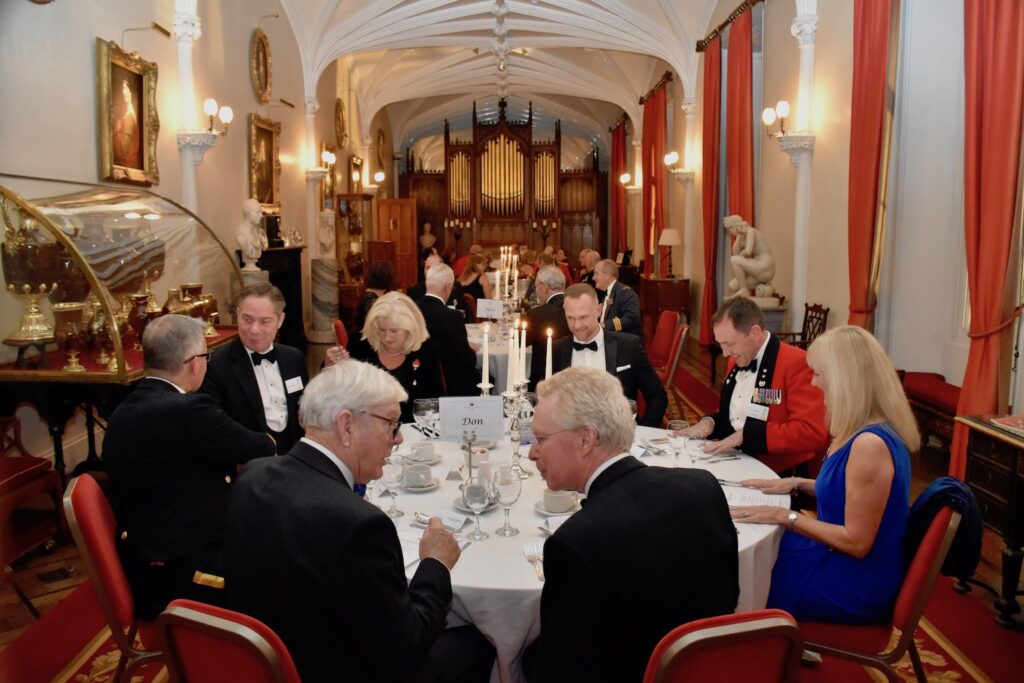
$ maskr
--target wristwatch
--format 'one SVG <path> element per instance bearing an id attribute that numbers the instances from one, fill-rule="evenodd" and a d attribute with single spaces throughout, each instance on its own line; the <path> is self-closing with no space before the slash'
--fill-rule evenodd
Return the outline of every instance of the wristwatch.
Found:
<path id="1" fill-rule="evenodd" d="M 790 511 L 787 518 L 787 526 L 792 529 L 799 517 L 799 513 L 795 511 Z"/>

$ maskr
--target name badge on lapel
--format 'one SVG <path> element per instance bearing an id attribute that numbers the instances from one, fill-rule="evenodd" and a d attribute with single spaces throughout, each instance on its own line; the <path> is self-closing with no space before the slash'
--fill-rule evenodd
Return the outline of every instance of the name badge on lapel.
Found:
<path id="1" fill-rule="evenodd" d="M 780 405 L 782 401 L 782 393 L 781 389 L 761 388 L 756 388 L 752 396 L 752 403 L 766 406 L 771 405 Z"/>
<path id="2" fill-rule="evenodd" d="M 302 378 L 298 376 L 285 380 L 285 386 L 288 394 L 295 393 L 303 389 L 303 385 Z"/>
<path id="3" fill-rule="evenodd" d="M 749 419 L 755 419 L 763 421 L 767 421 L 768 417 L 769 409 L 767 405 L 757 404 L 752 402 L 748 407 L 746 417 Z"/>

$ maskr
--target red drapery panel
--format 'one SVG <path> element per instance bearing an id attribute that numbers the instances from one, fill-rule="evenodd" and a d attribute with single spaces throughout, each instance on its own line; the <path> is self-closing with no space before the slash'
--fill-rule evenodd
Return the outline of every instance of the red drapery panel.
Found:
<path id="1" fill-rule="evenodd" d="M 666 131 L 666 88 L 664 84 L 650 94 L 644 105 L 642 146 L 643 164 L 642 214 L 644 241 L 643 252 L 645 256 L 644 274 L 650 274 L 653 269 L 653 255 L 662 231 L 665 226 L 666 172 L 664 162 Z M 660 262 L 664 263 L 667 258 L 667 248 L 660 247 Z"/>
<path id="2" fill-rule="evenodd" d="M 1021 146 L 1022 105 L 1024 101 L 1024 4 L 1017 0 L 974 0 L 965 3 L 965 230 L 971 321 L 969 357 L 957 410 L 957 414 L 993 414 L 1003 409 L 999 394 L 999 358 L 1003 334 L 1010 329 L 1011 314 L 1004 298 L 1013 225 Z M 961 478 L 965 475 L 966 428 L 957 423 L 951 453 L 950 474 Z"/>
<path id="3" fill-rule="evenodd" d="M 890 0 L 854 0 L 854 34 L 849 175 L 848 186 L 848 232 L 850 305 L 849 324 L 867 328 L 875 305 L 874 295 L 871 289 L 871 269 L 873 245 L 875 240 L 884 117 L 890 13 Z"/>
<path id="4" fill-rule="evenodd" d="M 752 90 L 752 24 L 750 12 L 746 11 L 730 25 L 729 32 L 727 95 L 727 149 L 728 201 L 729 213 L 741 216 L 752 225 L 755 221 L 754 210 Z"/>
<path id="5" fill-rule="evenodd" d="M 711 324 L 711 319 L 717 309 L 716 272 L 716 262 L 718 227 L 720 123 L 721 71 L 721 41 L 717 38 L 706 45 L 704 53 L 702 142 L 702 216 L 704 239 L 704 264 L 705 276 L 702 299 L 699 340 L 702 345 L 709 345 L 713 339 Z"/>
<path id="6" fill-rule="evenodd" d="M 617 253 L 626 251 L 627 245 L 627 226 L 626 213 L 627 201 L 625 188 L 619 180 L 620 176 L 627 171 L 626 123 L 624 119 L 613 131 L 612 137 L 610 165 L 611 175 L 610 217 L 612 229 L 612 253 L 610 257 L 614 258 Z"/>

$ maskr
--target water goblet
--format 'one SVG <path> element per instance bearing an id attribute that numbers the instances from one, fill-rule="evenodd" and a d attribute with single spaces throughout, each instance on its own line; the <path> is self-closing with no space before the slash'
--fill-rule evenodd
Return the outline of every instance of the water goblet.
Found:
<path id="1" fill-rule="evenodd" d="M 405 472 L 404 459 L 400 456 L 391 456 L 386 459 L 383 469 L 382 480 L 385 486 L 392 498 L 391 505 L 386 512 L 387 516 L 393 519 L 403 516 L 405 513 L 397 508 L 397 501 L 398 491 L 404 483 L 405 477 Z"/>
<path id="2" fill-rule="evenodd" d="M 637 401 L 630 399 L 628 399 L 629 406 L 631 415 L 634 422 L 636 421 L 638 410 Z"/>
<path id="3" fill-rule="evenodd" d="M 430 438 L 435 439 L 439 439 L 440 435 L 439 424 L 439 401 L 435 398 L 429 399 L 422 399 L 426 401 L 426 414 L 427 423 L 432 433 Z"/>
<path id="4" fill-rule="evenodd" d="M 674 466 L 678 468 L 680 450 L 686 449 L 686 440 L 685 431 L 689 426 L 688 422 L 684 420 L 671 420 L 668 424 L 669 435 L 668 435 L 670 446 L 672 447 L 674 455 Z M 691 464 L 693 464 L 692 457 Z"/>
<path id="5" fill-rule="evenodd" d="M 475 529 L 468 537 L 472 540 L 479 541 L 487 539 L 490 535 L 481 530 L 480 519 L 480 514 L 488 504 L 490 493 L 487 480 L 478 476 L 468 478 L 464 485 L 463 492 L 465 504 L 475 513 Z"/>
<path id="6" fill-rule="evenodd" d="M 510 537 L 519 533 L 518 529 L 511 526 L 509 516 L 511 507 L 518 499 L 521 493 L 522 482 L 519 477 L 513 474 L 509 465 L 502 465 L 494 475 L 493 486 L 498 502 L 504 506 L 504 525 L 494 533 L 504 537 Z"/>

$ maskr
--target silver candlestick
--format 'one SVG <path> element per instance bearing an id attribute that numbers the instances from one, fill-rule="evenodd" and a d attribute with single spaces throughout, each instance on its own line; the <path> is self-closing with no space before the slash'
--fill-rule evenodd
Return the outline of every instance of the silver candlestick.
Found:
<path id="1" fill-rule="evenodd" d="M 516 381 L 515 386 L 512 414 L 510 425 L 510 435 L 512 450 L 512 461 L 511 472 L 520 479 L 525 479 L 532 476 L 532 472 L 522 467 L 520 452 L 522 433 L 522 423 L 523 407 L 526 400 L 527 381 Z"/>

